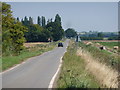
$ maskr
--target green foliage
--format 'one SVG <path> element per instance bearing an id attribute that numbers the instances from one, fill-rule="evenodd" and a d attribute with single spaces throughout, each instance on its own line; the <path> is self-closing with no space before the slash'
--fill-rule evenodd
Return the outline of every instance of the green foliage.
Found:
<path id="1" fill-rule="evenodd" d="M 98 88 L 98 86 L 99 86 L 97 81 L 95 81 L 95 80 L 92 75 L 91 77 L 90 74 L 86 71 L 85 67 L 85 63 L 83 59 L 79 56 L 76 55 L 77 48 L 77 44 L 73 43 L 70 42 L 69 47 L 68 45 L 67 51 L 64 56 L 62 60 L 63 60 L 62 66 L 58 81 L 57 82 L 57 88 L 60 89 L 58 88 L 72 89 L 74 90 L 75 87 L 75 89 L 78 88 Z"/>
<path id="2" fill-rule="evenodd" d="M 46 29 L 42 27 L 37 24 L 33 24 L 33 25 L 26 26 L 28 27 L 28 32 L 25 33 L 25 37 L 28 43 L 29 42 L 48 42 L 48 38 L 52 37 L 51 36 L 50 30 L 49 32 L 47 29 Z"/>
<path id="3" fill-rule="evenodd" d="M 68 38 L 75 37 L 77 34 L 75 30 L 71 28 L 68 28 L 65 32 L 66 37 Z"/>
<path id="4" fill-rule="evenodd" d="M 3 3 L 2 4 L 2 36 L 3 34 L 2 41 L 2 46 L 3 56 L 4 54 L 8 54 L 8 55 L 12 53 L 17 54 L 23 49 L 23 43 L 25 42 L 24 33 L 26 30 L 27 29 L 23 26 L 22 25 L 18 20 L 16 21 L 12 16 L 11 6 L 9 4 Z M 8 52 L 10 53 L 7 53 Z"/>
<path id="5" fill-rule="evenodd" d="M 32 17 L 29 17 L 29 24 L 32 25 L 33 24 L 33 20 Z"/>
<path id="6" fill-rule="evenodd" d="M 39 16 L 38 15 L 37 24 L 41 26 L 41 20 Z"/>
<path id="7" fill-rule="evenodd" d="M 64 35 L 64 30 L 63 30 L 61 25 L 55 22 L 51 22 L 47 24 L 46 27 L 51 33 L 51 35 L 54 41 L 58 41 L 58 40 L 62 39 L 62 38 Z"/>
<path id="8" fill-rule="evenodd" d="M 2 15 L 6 16 L 10 15 L 8 16 L 12 16 L 11 13 L 12 13 L 11 8 L 12 7 L 8 4 L 4 3 L 2 3 Z"/>
<path id="9" fill-rule="evenodd" d="M 16 22 L 10 30 L 10 35 L 12 46 L 13 46 L 12 51 L 15 53 L 20 53 L 20 52 L 23 48 L 23 43 L 25 42 L 24 33 L 25 31 L 26 33 L 26 30 L 28 29 L 23 26 L 22 25 L 20 22 L 17 22 L 17 24 Z"/>
<path id="10" fill-rule="evenodd" d="M 53 39 L 54 41 L 58 41 L 58 40 L 62 39 L 62 38 L 64 34 L 64 30 L 62 28 L 61 23 L 61 19 L 59 15 L 57 13 L 55 20 L 55 22 L 52 22 L 52 19 L 50 19 L 48 25 L 46 25 L 46 21 L 44 16 L 43 15 L 40 19 L 40 17 L 38 17 L 38 24 L 34 24 L 33 21 L 32 17 L 29 17 L 29 20 L 27 16 L 23 17 L 25 18 L 21 20 L 21 23 L 18 16 L 17 19 L 13 18 L 12 14 L 11 7 L 9 4 L 3 3 L 2 4 L 2 36 L 3 34 L 2 43 L 3 46 L 2 49 L 3 47 L 2 51 L 3 49 L 3 54 L 8 55 L 15 53 L 13 54 L 15 55 L 20 53 L 20 52 L 23 48 L 23 44 L 27 39 L 27 42 L 47 42 Z"/>
<path id="11" fill-rule="evenodd" d="M 17 21 L 20 22 L 19 17 L 17 17 Z"/>
<path id="12" fill-rule="evenodd" d="M 61 18 L 58 13 L 57 15 L 56 13 L 55 20 L 54 22 L 60 25 L 61 25 Z"/>
<path id="13" fill-rule="evenodd" d="M 46 23 L 45 17 L 43 15 L 42 17 L 42 27 L 45 27 Z"/>
<path id="14" fill-rule="evenodd" d="M 57 41 L 61 39 L 62 39 L 62 38 L 64 35 L 64 30 L 62 28 L 61 23 L 61 19 L 59 15 L 57 14 L 55 18 L 55 20 L 56 21 L 52 22 L 52 19 L 48 19 L 47 25 L 46 26 L 46 21 L 44 16 L 41 17 L 41 19 L 38 15 L 37 24 L 30 24 L 30 23 L 32 20 L 32 18 L 29 18 L 29 21 L 25 15 L 24 21 L 23 18 L 21 22 L 24 24 L 22 25 L 24 25 L 28 28 L 28 32 L 25 33 L 25 37 L 28 43 L 29 42 L 47 42 L 52 40 Z"/>

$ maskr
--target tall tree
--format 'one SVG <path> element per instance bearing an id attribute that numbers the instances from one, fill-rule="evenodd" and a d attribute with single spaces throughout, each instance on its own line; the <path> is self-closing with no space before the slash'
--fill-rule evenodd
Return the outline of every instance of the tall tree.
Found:
<path id="1" fill-rule="evenodd" d="M 52 18 L 50 19 L 48 19 L 47 24 L 51 22 L 52 22 Z"/>
<path id="2" fill-rule="evenodd" d="M 32 25 L 33 25 L 33 21 L 32 17 L 29 17 L 29 24 Z"/>
<path id="3" fill-rule="evenodd" d="M 38 15 L 37 24 L 41 26 L 41 19 Z"/>
<path id="4" fill-rule="evenodd" d="M 52 22 L 52 18 L 51 17 L 50 22 Z"/>
<path id="5" fill-rule="evenodd" d="M 43 15 L 42 17 L 42 27 L 45 27 L 46 23 L 45 17 Z"/>
<path id="6" fill-rule="evenodd" d="M 29 25 L 29 21 L 26 15 L 24 18 L 24 22 L 22 23 L 26 26 Z"/>
<path id="7" fill-rule="evenodd" d="M 10 11 L 11 7 L 9 4 L 3 3 L 2 4 L 2 48 L 3 52 L 2 50 L 3 53 L 9 51 L 11 49 L 9 45 L 13 44 L 11 42 L 10 35 L 10 31 L 9 31 L 11 27 L 13 22 L 14 22 L 14 19 L 12 17 L 12 13 L 11 9 Z"/>
<path id="8" fill-rule="evenodd" d="M 46 27 L 51 33 L 51 35 L 54 41 L 58 41 L 58 40 L 62 39 L 62 38 L 64 35 L 64 30 L 62 29 L 61 22 L 61 18 L 59 22 L 57 19 L 58 16 L 57 16 L 55 21 L 53 22 L 48 23 L 46 26 Z"/>
<path id="9" fill-rule="evenodd" d="M 20 21 L 18 16 L 17 19 L 18 23 Z"/>
<path id="10" fill-rule="evenodd" d="M 11 52 L 14 52 L 14 54 L 16 54 L 20 52 L 21 49 L 22 51 L 23 47 L 23 43 L 25 42 L 24 33 L 26 30 L 26 28 L 19 22 L 13 23 L 15 22 L 15 18 L 12 17 L 12 15 L 11 6 L 9 4 L 3 3 L 2 4 L 2 36 L 3 34 L 2 41 L 2 47 L 3 53 L 7 53 L 10 52 L 9 54 L 11 54 Z"/>
<path id="11" fill-rule="evenodd" d="M 50 19 L 48 19 L 47 22 L 47 24 L 50 23 Z"/>
<path id="12" fill-rule="evenodd" d="M 55 20 L 56 23 L 61 25 L 61 18 L 58 13 L 57 15 L 56 13 Z"/>

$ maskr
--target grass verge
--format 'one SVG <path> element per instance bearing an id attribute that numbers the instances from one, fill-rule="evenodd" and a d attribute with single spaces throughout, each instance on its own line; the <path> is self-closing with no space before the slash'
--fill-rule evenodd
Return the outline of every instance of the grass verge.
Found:
<path id="1" fill-rule="evenodd" d="M 3 56 L 2 59 L 2 69 L 3 71 L 6 70 L 11 67 L 15 66 L 15 65 L 20 63 L 27 59 L 28 58 L 39 55 L 47 51 L 51 50 L 56 46 L 57 42 L 51 42 L 51 43 L 43 45 L 40 44 L 35 46 L 35 47 L 26 48 L 19 54 L 21 55 L 15 56 Z"/>
<path id="2" fill-rule="evenodd" d="M 97 82 L 91 74 L 86 71 L 85 67 L 85 63 L 83 59 L 79 56 L 77 56 L 76 51 L 77 51 L 77 47 L 75 43 L 71 42 L 70 43 L 70 44 L 67 49 L 67 52 L 65 54 L 63 58 L 63 64 L 61 70 L 61 72 L 59 78 L 57 82 L 57 87 L 58 89 L 63 88 L 98 88 L 99 86 L 98 82 Z"/>
<path id="3" fill-rule="evenodd" d="M 95 59 L 100 61 L 101 63 L 105 63 L 110 66 L 117 70 L 118 70 L 118 65 L 120 62 L 120 56 L 119 55 L 115 55 L 104 50 L 101 50 L 96 47 L 95 47 L 91 45 L 85 45 L 84 43 L 80 42 L 79 45 L 81 47 L 87 51 L 91 53 L 91 54 Z"/>

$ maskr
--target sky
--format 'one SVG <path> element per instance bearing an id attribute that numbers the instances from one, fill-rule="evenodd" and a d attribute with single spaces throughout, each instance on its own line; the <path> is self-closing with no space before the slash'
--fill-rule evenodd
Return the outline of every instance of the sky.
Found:
<path id="1" fill-rule="evenodd" d="M 40 16 L 45 16 L 46 18 L 46 20 L 50 18 L 54 18 L 52 19 L 54 20 L 56 14 L 58 14 L 61 16 L 63 29 L 65 30 L 68 28 L 74 28 L 75 30 L 79 32 L 84 31 L 94 31 L 111 32 L 118 31 L 118 3 L 116 2 L 11 2 L 7 3 L 10 4 L 13 12 L 13 16 L 16 18 L 16 17 L 20 17 L 20 19 L 25 17 L 25 16 L 29 17 L 29 16 L 33 17 L 34 21 L 34 23 L 37 23 L 37 17 Z"/>

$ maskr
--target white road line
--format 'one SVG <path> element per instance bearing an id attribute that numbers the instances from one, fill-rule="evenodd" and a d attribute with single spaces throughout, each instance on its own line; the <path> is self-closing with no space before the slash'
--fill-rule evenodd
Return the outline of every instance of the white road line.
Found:
<path id="1" fill-rule="evenodd" d="M 62 59 L 64 55 L 60 58 L 60 63 L 56 72 L 52 78 L 48 87 L 49 89 L 53 88 L 53 85 L 57 76 L 59 71 L 60 71 L 62 64 Z M 67 51 L 67 50 L 63 53 L 65 54 Z M 67 47 L 66 46 L 66 48 L 67 48 Z"/>
<path id="2" fill-rule="evenodd" d="M 56 72 L 52 78 L 48 87 L 48 88 L 52 88 L 56 77 L 57 77 L 58 72 L 59 72 L 62 65 L 62 56 L 60 59 L 60 63 L 58 68 Z"/>

